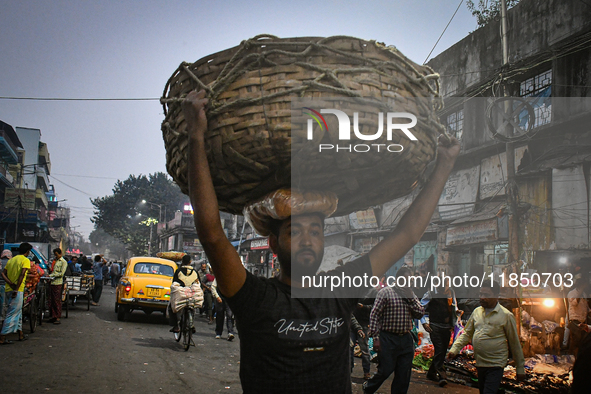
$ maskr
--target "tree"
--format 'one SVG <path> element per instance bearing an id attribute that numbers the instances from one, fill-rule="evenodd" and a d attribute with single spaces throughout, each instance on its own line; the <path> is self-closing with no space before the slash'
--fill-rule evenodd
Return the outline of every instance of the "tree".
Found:
<path id="1" fill-rule="evenodd" d="M 118 180 L 114 185 L 113 194 L 100 198 L 90 199 L 95 209 L 92 220 L 97 228 L 112 236 L 123 243 L 135 255 L 146 255 L 148 249 L 150 226 L 145 224 L 160 220 L 160 212 L 164 222 L 173 218 L 175 211 L 181 208 L 184 203 L 188 201 L 188 197 L 182 194 L 179 187 L 165 174 L 161 172 L 152 174 L 135 176 L 131 175 L 124 181 Z M 153 228 L 152 235 L 152 245 L 156 245 L 157 233 Z M 154 204 L 142 203 L 143 199 Z M 160 209 L 153 204 L 162 205 Z"/>
<path id="2" fill-rule="evenodd" d="M 481 27 L 496 19 L 500 18 L 501 0 L 478 0 L 478 5 L 475 5 L 474 0 L 468 0 L 466 4 L 468 9 L 471 11 L 472 15 L 476 17 L 477 19 L 478 26 Z M 506 0 L 507 5 L 507 9 L 509 9 L 516 5 L 521 0 Z"/>
<path id="3" fill-rule="evenodd" d="M 90 243 L 89 246 L 91 250 L 95 250 L 100 253 L 104 253 L 107 249 L 109 252 L 109 256 L 106 258 L 115 258 L 119 260 L 124 260 L 127 254 L 127 249 L 126 245 L 106 232 L 101 228 L 97 228 L 91 232 L 89 236 Z"/>

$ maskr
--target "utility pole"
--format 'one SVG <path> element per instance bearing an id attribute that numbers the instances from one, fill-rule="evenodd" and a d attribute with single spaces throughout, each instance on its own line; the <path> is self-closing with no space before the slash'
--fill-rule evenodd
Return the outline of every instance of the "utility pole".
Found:
<path id="1" fill-rule="evenodd" d="M 519 201 L 518 187 L 515 178 L 515 151 L 514 142 L 506 142 L 507 183 L 505 190 L 509 209 L 508 232 L 508 259 L 509 264 L 516 263 L 518 278 L 520 268 L 518 263 L 519 259 L 519 215 L 518 211 Z M 502 47 L 503 67 L 509 63 L 508 46 L 508 36 L 507 9 L 506 0 L 501 0 L 501 35 Z M 518 306 L 514 311 L 515 317 L 517 324 L 518 336 L 521 332 L 520 306 L 521 294 L 520 286 L 517 294 Z M 506 134 L 509 139 L 514 136 L 514 129 L 509 121 L 506 127 Z M 512 109 L 509 105 L 509 101 L 505 101 L 505 105 L 504 109 L 507 118 L 512 117 L 511 113 Z M 511 92 L 506 84 L 503 84 L 504 97 L 509 97 Z"/>

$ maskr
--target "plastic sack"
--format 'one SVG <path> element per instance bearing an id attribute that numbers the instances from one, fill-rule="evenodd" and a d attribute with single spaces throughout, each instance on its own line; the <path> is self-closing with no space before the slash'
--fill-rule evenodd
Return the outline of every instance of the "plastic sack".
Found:
<path id="1" fill-rule="evenodd" d="M 195 281 L 190 287 L 184 287 L 174 281 L 171 286 L 171 292 L 170 303 L 171 309 L 175 314 L 185 307 L 190 306 L 194 308 L 198 308 L 202 307 L 204 296 L 199 281 Z"/>
<path id="2" fill-rule="evenodd" d="M 556 327 L 560 326 L 559 325 L 558 323 L 552 321 L 546 320 L 545 319 L 542 323 L 544 326 L 547 333 L 551 333 L 555 331 Z"/>
<path id="3" fill-rule="evenodd" d="M 245 218 L 251 226 L 255 229 L 257 233 L 263 236 L 268 236 L 271 232 L 271 227 L 274 220 L 283 220 L 293 215 L 299 215 L 309 213 L 319 213 L 327 217 L 331 215 L 336 211 L 338 203 L 338 197 L 332 192 L 324 192 L 312 191 L 302 192 L 290 189 L 280 189 L 266 195 L 264 198 L 245 207 L 243 213 Z"/>
<path id="4" fill-rule="evenodd" d="M 531 317 L 530 320 L 529 325 L 531 330 L 536 330 L 536 329 L 541 331 L 542 329 L 542 324 L 537 321 L 534 317 Z"/>

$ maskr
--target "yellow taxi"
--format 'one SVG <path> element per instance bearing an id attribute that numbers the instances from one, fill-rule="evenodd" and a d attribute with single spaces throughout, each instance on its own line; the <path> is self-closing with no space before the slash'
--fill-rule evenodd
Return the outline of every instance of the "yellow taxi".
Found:
<path id="1" fill-rule="evenodd" d="M 123 321 L 127 319 L 133 310 L 143 310 L 146 314 L 150 314 L 154 311 L 161 311 L 166 317 L 166 312 L 170 297 L 170 288 L 174 273 L 177 268 L 177 264 L 170 260 L 152 257 L 132 257 L 129 261 L 116 289 L 116 302 L 115 309 L 118 320 Z"/>

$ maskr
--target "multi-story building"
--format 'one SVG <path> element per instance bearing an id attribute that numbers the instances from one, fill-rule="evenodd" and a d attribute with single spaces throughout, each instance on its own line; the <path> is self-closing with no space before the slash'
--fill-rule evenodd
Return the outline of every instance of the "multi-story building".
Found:
<path id="1" fill-rule="evenodd" d="M 403 264 L 418 266 L 433 255 L 431 270 L 474 275 L 511 269 L 517 263 L 508 261 L 508 236 L 507 171 L 505 125 L 499 121 L 501 108 L 505 112 L 502 87 L 507 87 L 507 94 L 515 99 L 514 130 L 515 171 L 519 197 L 519 265 L 552 270 L 562 268 L 589 270 L 591 259 L 591 127 L 591 7 L 577 0 L 552 0 L 543 2 L 524 0 L 508 11 L 508 65 L 503 65 L 499 19 L 471 33 L 427 63 L 441 76 L 441 92 L 445 100 L 445 109 L 439 114 L 449 133 L 457 137 L 462 145 L 461 154 L 446 186 L 431 224 L 418 244 L 388 272 L 392 274 Z M 360 253 L 370 251 L 396 224 L 417 193 L 344 217 L 327 219 L 325 230 L 326 245 L 346 246 Z"/>
<path id="2" fill-rule="evenodd" d="M 14 220 L 11 220 L 11 216 L 14 217 L 14 213 L 15 207 L 6 207 L 5 202 L 6 192 L 8 191 L 9 204 L 12 195 L 14 197 L 15 180 L 10 172 L 10 167 L 19 164 L 19 158 L 18 152 L 22 150 L 22 145 L 13 127 L 6 123 L 0 121 L 0 213 L 0 237 L 3 241 L 14 236 Z"/>
<path id="3" fill-rule="evenodd" d="M 519 260 L 530 268 L 553 270 L 568 266 L 589 271 L 591 259 L 590 199 L 589 194 L 591 147 L 591 83 L 591 7 L 577 0 L 545 1 L 524 0 L 508 11 L 508 64 L 503 65 L 502 45 L 499 35 L 500 21 L 494 21 L 477 30 L 430 61 L 429 65 L 441 74 L 441 89 L 447 105 L 441 115 L 449 133 L 456 135 L 462 142 L 462 152 L 440 202 L 438 223 L 439 227 L 438 261 L 447 263 L 449 271 L 476 273 L 510 270 L 513 262 L 508 260 L 508 216 L 511 207 L 507 202 L 507 127 L 499 121 L 500 111 L 505 111 L 503 95 L 513 97 L 512 118 L 515 180 L 518 188 Z"/>

